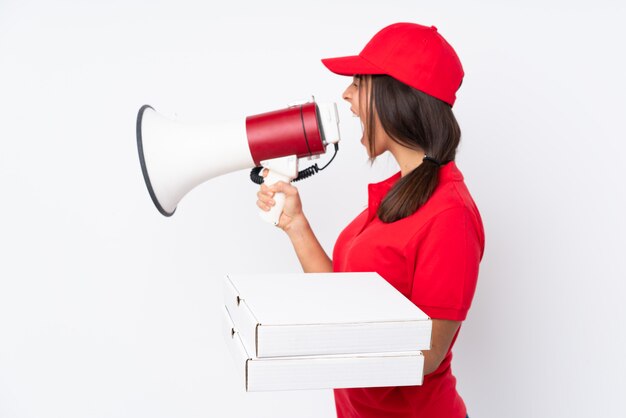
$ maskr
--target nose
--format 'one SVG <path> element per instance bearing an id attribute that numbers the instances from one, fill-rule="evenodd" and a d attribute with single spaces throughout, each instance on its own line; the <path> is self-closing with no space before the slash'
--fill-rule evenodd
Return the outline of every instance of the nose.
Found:
<path id="1" fill-rule="evenodd" d="M 342 98 L 347 101 L 350 101 L 351 99 L 350 87 L 347 87 L 342 94 Z"/>

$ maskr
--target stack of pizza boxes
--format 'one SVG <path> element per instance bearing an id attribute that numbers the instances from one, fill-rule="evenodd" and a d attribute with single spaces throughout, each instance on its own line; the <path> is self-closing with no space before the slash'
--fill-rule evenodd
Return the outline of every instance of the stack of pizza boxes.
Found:
<path id="1" fill-rule="evenodd" d="M 223 310 L 224 334 L 245 391 L 269 391 L 332 388 L 404 386 L 422 385 L 424 358 L 421 351 L 430 349 L 432 323 L 429 317 L 386 281 L 376 273 L 302 273 L 298 274 L 251 274 L 227 275 L 224 280 L 225 305 Z"/>

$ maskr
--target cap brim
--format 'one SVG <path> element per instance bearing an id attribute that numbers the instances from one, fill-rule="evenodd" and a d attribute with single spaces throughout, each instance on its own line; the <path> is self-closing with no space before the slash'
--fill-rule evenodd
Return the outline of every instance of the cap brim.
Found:
<path id="1" fill-rule="evenodd" d="M 368 61 L 359 56 L 347 56 L 345 57 L 331 58 L 321 59 L 322 63 L 332 72 L 340 75 L 351 76 L 357 74 L 382 74 L 385 72 Z"/>

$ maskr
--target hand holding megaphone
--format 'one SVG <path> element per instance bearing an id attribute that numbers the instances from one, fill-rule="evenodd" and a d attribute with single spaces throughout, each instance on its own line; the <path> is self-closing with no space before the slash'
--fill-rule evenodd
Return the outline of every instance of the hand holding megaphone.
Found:
<path id="1" fill-rule="evenodd" d="M 274 209 L 276 206 L 277 199 L 283 199 L 282 206 L 282 210 L 279 214 L 278 222 L 276 226 L 284 230 L 290 227 L 297 218 L 302 215 L 302 203 L 297 188 L 290 183 L 282 182 L 278 182 L 269 186 L 262 183 L 257 193 L 257 206 L 261 209 L 261 213 L 266 213 Z M 269 173 L 267 169 L 261 173 Z M 269 174 L 262 174 L 266 176 Z"/>
<path id="2" fill-rule="evenodd" d="M 297 166 L 297 160 L 295 156 L 289 156 L 262 163 L 262 167 L 269 170 L 263 181 L 268 187 L 273 185 L 280 181 L 289 183 L 296 178 L 298 173 Z M 273 197 L 275 203 L 269 211 L 260 211 L 259 216 L 264 220 L 277 226 L 285 204 L 285 194 L 278 192 Z"/>
<path id="3" fill-rule="evenodd" d="M 139 110 L 136 129 L 138 150 L 143 176 L 153 202 L 161 214 L 168 217 L 174 213 L 179 202 L 194 187 L 214 177 L 244 168 L 263 167 L 270 169 L 265 181 L 268 185 L 280 181 L 288 182 L 309 176 L 320 170 L 316 165 L 298 173 L 298 160 L 317 156 L 326 152 L 327 145 L 333 143 L 336 151 L 340 139 L 336 103 L 318 104 L 313 101 L 292 105 L 284 109 L 251 116 L 233 123 L 192 125 L 170 120 L 158 114 L 152 107 L 145 105 Z M 276 204 L 269 213 L 262 210 L 261 217 L 277 226 L 284 203 L 284 196 L 276 195 Z"/>

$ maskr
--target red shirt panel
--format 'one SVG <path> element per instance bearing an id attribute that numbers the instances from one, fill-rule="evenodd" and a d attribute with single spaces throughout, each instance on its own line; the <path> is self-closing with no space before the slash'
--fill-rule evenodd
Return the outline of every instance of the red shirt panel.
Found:
<path id="1" fill-rule="evenodd" d="M 484 250 L 484 233 L 480 215 L 455 163 L 451 162 L 440 168 L 439 183 L 430 199 L 412 215 L 393 223 L 385 224 L 375 215 L 383 198 L 400 177 L 400 172 L 382 182 L 368 185 L 368 207 L 344 229 L 337 240 L 333 253 L 333 271 L 338 272 L 377 272 L 433 319 L 464 320 L 470 307 L 476 286 L 479 264 Z M 455 337 L 448 352 L 438 369 L 425 377 L 422 386 L 343 389 L 334 389 L 338 418 L 400 417 L 407 418 L 460 418 L 466 415 L 465 405 L 456 390 L 456 380 L 450 368 Z"/>

